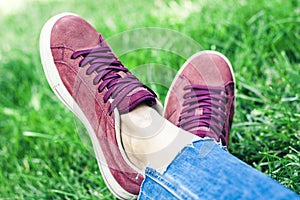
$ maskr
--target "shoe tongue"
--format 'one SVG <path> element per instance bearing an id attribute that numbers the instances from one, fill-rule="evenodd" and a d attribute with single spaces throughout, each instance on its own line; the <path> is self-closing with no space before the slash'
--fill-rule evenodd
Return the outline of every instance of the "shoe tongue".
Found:
<path id="1" fill-rule="evenodd" d="M 135 89 L 124 98 L 117 107 L 118 107 L 119 113 L 122 114 L 127 113 L 131 111 L 139 105 L 141 104 L 145 104 L 152 107 L 153 106 L 156 104 L 156 96 L 145 87 L 140 87 Z"/>

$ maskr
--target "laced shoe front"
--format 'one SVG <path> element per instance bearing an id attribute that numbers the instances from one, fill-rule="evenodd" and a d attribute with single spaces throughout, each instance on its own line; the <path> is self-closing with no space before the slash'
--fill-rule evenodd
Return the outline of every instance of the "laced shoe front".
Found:
<path id="1" fill-rule="evenodd" d="M 100 170 L 103 178 L 111 192 L 117 197 L 123 199 L 129 199 L 136 198 L 139 192 L 140 185 L 143 180 L 143 175 L 128 160 L 122 146 L 120 131 L 120 114 L 129 112 L 137 106 L 141 104 L 146 104 L 161 112 L 162 108 L 155 94 L 126 69 L 117 58 L 110 47 L 103 38 L 91 25 L 81 18 L 73 14 L 67 13 L 63 13 L 52 18 L 45 24 L 42 30 L 40 38 L 40 50 L 41 58 L 45 74 L 50 86 L 59 99 L 80 119 L 85 126 L 91 139 Z"/>
<path id="2" fill-rule="evenodd" d="M 178 73 L 171 86 L 168 93 L 165 105 L 165 118 L 183 129 L 203 138 L 208 137 L 213 138 L 218 142 L 227 147 L 229 143 L 229 135 L 234 113 L 234 78 L 230 63 L 224 56 L 216 52 L 210 51 L 204 51 L 196 54 L 189 59 L 183 66 Z"/>
<path id="3" fill-rule="evenodd" d="M 126 113 L 130 111 L 142 102 L 152 106 L 156 104 L 155 96 L 156 97 L 154 92 L 143 84 L 133 75 L 123 65 L 114 54 L 109 46 L 105 42 L 101 35 L 99 35 L 99 47 L 94 48 L 90 49 L 86 49 L 77 51 L 72 54 L 71 59 L 74 59 L 82 57 L 82 59 L 79 63 L 79 67 L 85 67 L 89 65 L 86 71 L 86 75 L 96 74 L 93 80 L 93 85 L 98 86 L 98 92 L 101 93 L 106 89 L 105 94 L 103 98 L 104 103 L 107 103 L 109 99 L 111 100 L 110 105 L 108 112 L 111 115 L 114 109 L 117 108 L 120 114 Z M 130 96 L 127 95 L 132 91 L 134 91 L 138 88 L 137 92 Z"/>
<path id="4" fill-rule="evenodd" d="M 197 85 L 189 85 L 183 88 L 186 92 L 183 97 L 185 99 L 182 105 L 183 109 L 180 114 L 179 121 L 177 125 L 185 130 L 190 132 L 201 137 L 209 137 L 214 138 L 218 141 L 222 140 L 221 141 L 223 145 L 226 145 L 226 131 L 223 127 L 226 116 L 226 108 L 225 106 L 227 102 L 226 97 L 226 91 L 221 87 L 212 87 Z M 198 108 L 202 108 L 200 112 L 196 112 L 195 110 L 200 109 Z M 207 129 L 203 128 L 207 126 Z"/>

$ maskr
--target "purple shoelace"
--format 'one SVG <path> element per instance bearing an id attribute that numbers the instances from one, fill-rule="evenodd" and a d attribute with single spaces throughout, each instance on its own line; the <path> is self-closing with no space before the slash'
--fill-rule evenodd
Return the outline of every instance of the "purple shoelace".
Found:
<path id="1" fill-rule="evenodd" d="M 152 93 L 150 96 L 148 93 L 148 98 L 155 97 L 154 92 L 144 85 L 133 75 L 123 65 L 114 54 L 111 49 L 104 41 L 101 35 L 99 34 L 100 46 L 96 48 L 81 50 L 74 52 L 70 58 L 75 59 L 82 55 L 83 59 L 79 62 L 79 67 L 83 67 L 89 64 L 90 66 L 86 69 L 86 74 L 90 75 L 95 72 L 97 73 L 96 77 L 93 80 L 93 84 L 95 85 L 99 84 L 98 91 L 100 94 L 107 87 L 107 91 L 104 96 L 103 99 L 105 103 L 110 99 L 114 99 L 112 100 L 108 113 L 111 114 L 114 108 L 118 107 L 118 105 L 122 103 L 122 101 L 130 92 L 135 90 L 136 88 L 143 87 Z M 129 112 L 131 108 L 127 108 L 125 112 L 129 110 Z M 120 112 L 124 112 L 124 110 L 120 110 Z M 136 101 L 140 101 L 144 99 L 142 99 Z M 123 75 L 120 74 L 123 72 Z M 132 105 L 128 105 L 129 107 Z"/>
<path id="2" fill-rule="evenodd" d="M 183 129 L 191 132 L 201 137 L 206 137 L 205 132 L 198 128 L 201 127 L 206 127 L 222 141 L 225 141 L 225 137 L 226 133 L 224 132 L 223 127 L 225 123 L 226 114 L 225 113 L 226 97 L 225 88 L 223 87 L 202 86 L 196 85 L 189 85 L 184 88 L 186 92 L 184 96 L 183 110 L 181 112 L 178 126 L 182 127 Z"/>

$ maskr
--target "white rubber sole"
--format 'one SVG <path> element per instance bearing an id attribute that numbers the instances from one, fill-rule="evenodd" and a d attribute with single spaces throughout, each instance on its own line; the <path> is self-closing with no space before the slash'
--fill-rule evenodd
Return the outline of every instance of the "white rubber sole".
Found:
<path id="1" fill-rule="evenodd" d="M 165 99 L 164 108 L 164 115 L 165 115 L 167 104 L 168 106 L 168 103 L 172 88 L 173 88 L 178 78 L 183 71 L 192 60 L 196 57 L 200 55 L 209 53 L 212 54 L 220 56 L 226 63 L 229 66 L 231 73 L 232 74 L 234 83 L 236 83 L 235 80 L 235 78 L 232 66 L 230 62 L 227 57 L 226 57 L 222 54 L 216 51 L 210 50 L 203 50 L 205 51 L 200 51 L 194 54 L 185 62 L 177 73 L 170 86 L 167 94 Z"/>
<path id="2" fill-rule="evenodd" d="M 103 178 L 107 186 L 114 195 L 119 198 L 124 199 L 136 199 L 137 195 L 132 194 L 123 189 L 115 179 L 111 173 L 106 161 L 104 154 L 99 144 L 95 133 L 91 125 L 82 111 L 68 91 L 64 85 L 60 77 L 52 56 L 52 53 L 50 48 L 50 44 L 51 32 L 54 25 L 60 18 L 70 15 L 78 16 L 72 13 L 61 13 L 49 19 L 43 27 L 40 36 L 40 55 L 45 75 L 49 84 L 51 88 L 59 99 L 79 118 L 86 128 L 88 132 L 93 145 L 96 156 L 98 163 L 99 168 Z"/>

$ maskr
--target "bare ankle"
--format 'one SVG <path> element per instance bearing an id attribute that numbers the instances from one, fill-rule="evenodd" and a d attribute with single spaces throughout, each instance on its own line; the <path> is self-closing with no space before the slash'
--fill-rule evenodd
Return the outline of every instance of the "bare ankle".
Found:
<path id="1" fill-rule="evenodd" d="M 170 163 L 177 154 L 183 147 L 192 142 L 195 136 L 176 127 L 157 113 L 154 109 L 147 106 L 138 106 L 135 110 L 121 116 L 121 135 L 123 146 L 129 160 L 138 168 L 142 171 L 147 165 L 158 170 L 163 168 Z"/>

